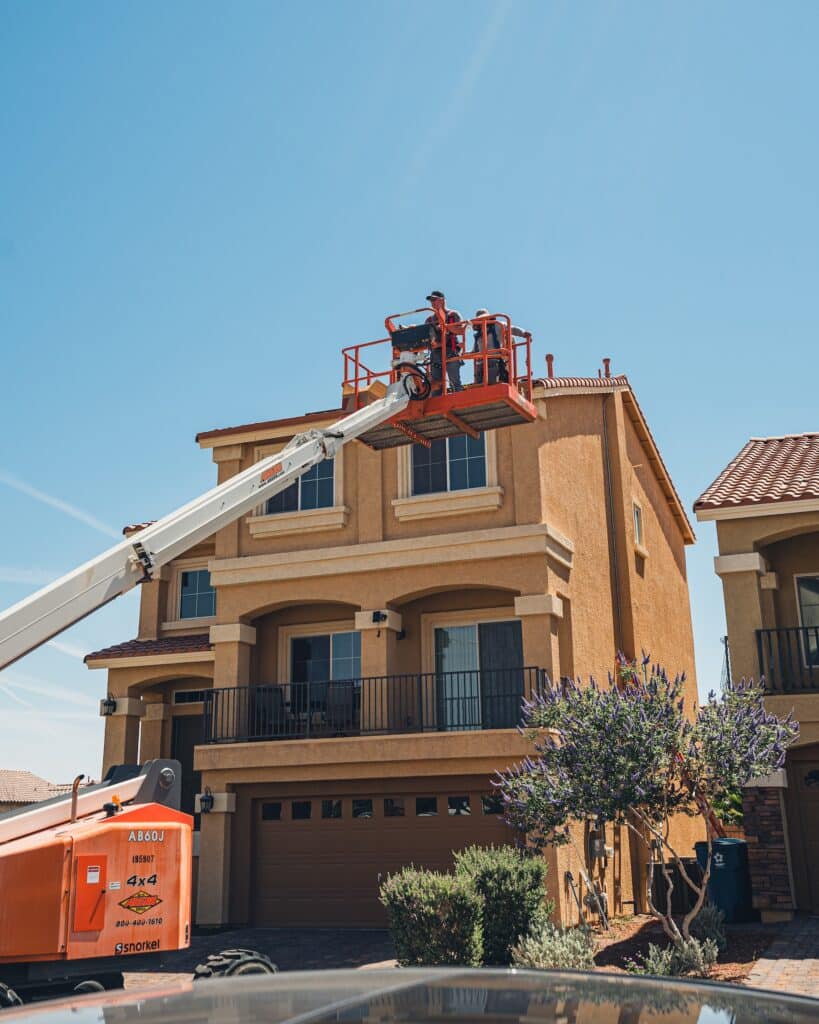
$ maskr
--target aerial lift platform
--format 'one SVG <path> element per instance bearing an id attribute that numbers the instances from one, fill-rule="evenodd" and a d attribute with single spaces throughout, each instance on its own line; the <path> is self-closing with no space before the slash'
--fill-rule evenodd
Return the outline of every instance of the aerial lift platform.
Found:
<path id="1" fill-rule="evenodd" d="M 531 335 L 514 331 L 508 315 L 496 314 L 454 324 L 434 320 L 402 327 L 395 322 L 412 314 L 395 314 L 385 320 L 389 337 L 344 349 L 343 398 L 346 415 L 326 429 L 311 429 L 294 437 L 281 452 L 265 458 L 0 614 L 0 670 L 106 603 L 158 574 L 163 566 L 285 488 L 312 467 L 357 439 L 377 450 L 415 443 L 429 446 L 437 439 L 463 434 L 476 438 L 484 430 L 529 422 L 537 417 L 532 401 Z M 154 761 L 143 766 L 122 766 L 99 785 L 79 790 L 79 775 L 71 795 L 0 815 L 0 1007 L 18 1002 L 9 983 L 21 985 L 29 996 L 74 984 L 79 975 L 79 990 L 100 989 L 121 976 L 124 960 L 188 947 L 190 939 L 192 817 L 179 811 L 179 763 Z M 231 950 L 202 965 L 198 976 L 263 972 L 276 969 L 263 957 L 248 950 Z M 467 383 L 460 391 L 449 390 L 445 363 L 453 357 L 481 369 L 475 380 L 490 381 L 503 366 L 503 383 Z M 441 342 L 444 331 L 461 340 L 460 355 L 451 354 Z M 431 367 L 439 358 L 442 380 L 434 381 Z M 477 351 L 468 351 L 468 331 L 478 338 Z M 493 347 L 486 345 L 492 329 Z"/>

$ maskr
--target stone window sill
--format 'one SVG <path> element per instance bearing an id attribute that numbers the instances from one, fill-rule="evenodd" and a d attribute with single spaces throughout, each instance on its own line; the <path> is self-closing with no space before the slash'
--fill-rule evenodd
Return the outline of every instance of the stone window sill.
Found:
<path id="1" fill-rule="evenodd" d="M 396 499 L 392 501 L 395 516 L 400 521 L 416 520 L 498 510 L 502 506 L 504 492 L 501 486 L 488 487 L 446 492 Z"/>
<path id="2" fill-rule="evenodd" d="M 208 616 L 204 617 L 192 617 L 190 618 L 166 621 L 161 623 L 161 628 L 163 632 L 168 631 L 168 632 L 183 631 L 192 632 L 201 631 L 200 627 L 208 627 L 216 621 L 216 616 Z"/>
<path id="3" fill-rule="evenodd" d="M 343 505 L 329 508 L 254 516 L 248 519 L 248 525 L 251 536 L 255 538 L 307 533 L 343 528 L 348 524 L 349 508 Z"/>
<path id="4" fill-rule="evenodd" d="M 634 550 L 637 555 L 646 560 L 649 556 L 649 552 L 647 548 L 643 545 L 639 543 L 635 542 L 634 546 Z"/>

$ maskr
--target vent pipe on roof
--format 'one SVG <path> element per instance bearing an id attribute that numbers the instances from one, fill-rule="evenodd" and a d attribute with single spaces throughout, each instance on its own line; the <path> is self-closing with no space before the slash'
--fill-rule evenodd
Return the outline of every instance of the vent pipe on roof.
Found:
<path id="1" fill-rule="evenodd" d="M 554 360 L 554 355 L 550 353 L 546 355 L 547 371 L 547 375 L 549 379 L 554 379 L 554 370 L 553 366 Z"/>
<path id="2" fill-rule="evenodd" d="M 603 358 L 604 374 L 606 378 L 610 378 L 611 376 L 610 366 L 611 360 L 610 358 Z"/>

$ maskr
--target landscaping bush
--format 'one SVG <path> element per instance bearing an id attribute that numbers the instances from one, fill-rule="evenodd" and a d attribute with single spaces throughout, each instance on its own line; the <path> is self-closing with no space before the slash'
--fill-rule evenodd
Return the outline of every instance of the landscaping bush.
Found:
<path id="1" fill-rule="evenodd" d="M 718 952 L 717 946 L 713 939 L 706 939 L 702 942 L 695 938 L 670 943 L 667 947 L 660 947 L 650 944 L 647 953 L 643 955 L 640 961 L 626 960 L 626 968 L 632 973 L 648 975 L 707 978 L 711 968 L 717 962 Z"/>
<path id="2" fill-rule="evenodd" d="M 530 934 L 521 937 L 512 950 L 512 962 L 514 966 L 524 968 L 577 969 L 590 970 L 594 967 L 594 941 L 588 928 L 559 928 L 548 921 L 541 921 Z"/>
<path id="3" fill-rule="evenodd" d="M 727 947 L 727 937 L 725 929 L 725 914 L 721 909 L 710 903 L 706 903 L 692 923 L 690 929 L 692 937 L 701 941 L 712 940 L 716 946 L 719 953 L 723 953 Z"/>
<path id="4" fill-rule="evenodd" d="M 386 909 L 398 963 L 402 966 L 424 965 L 429 966 L 449 965 L 480 966 L 483 954 L 482 933 L 482 900 L 468 877 L 441 874 L 408 867 L 387 878 L 380 888 L 380 900 Z"/>
<path id="5" fill-rule="evenodd" d="M 533 856 L 510 846 L 484 847 L 473 846 L 455 854 L 455 874 L 470 881 L 483 901 L 483 960 L 485 964 L 509 965 L 512 948 L 521 936 L 526 935 L 550 915 L 554 904 L 547 900 L 544 886 L 547 868 L 541 856 Z"/>

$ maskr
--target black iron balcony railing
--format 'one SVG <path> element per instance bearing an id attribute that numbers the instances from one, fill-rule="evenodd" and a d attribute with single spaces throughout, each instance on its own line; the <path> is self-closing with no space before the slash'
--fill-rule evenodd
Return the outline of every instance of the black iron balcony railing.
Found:
<path id="1" fill-rule="evenodd" d="M 768 693 L 792 694 L 802 692 L 819 691 L 819 626 L 756 630 L 760 677 L 764 677 Z"/>
<path id="2" fill-rule="evenodd" d="M 260 740 L 294 739 L 435 731 L 464 731 L 516 727 L 521 721 L 521 700 L 546 687 L 546 674 L 535 666 L 475 671 L 414 674 L 215 689 L 206 693 L 204 705 L 204 743 L 229 743 Z"/>

